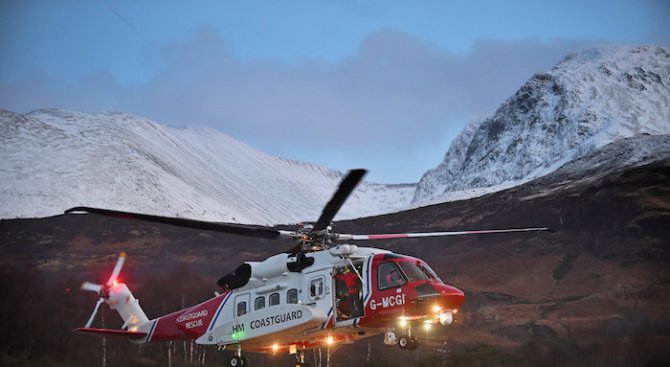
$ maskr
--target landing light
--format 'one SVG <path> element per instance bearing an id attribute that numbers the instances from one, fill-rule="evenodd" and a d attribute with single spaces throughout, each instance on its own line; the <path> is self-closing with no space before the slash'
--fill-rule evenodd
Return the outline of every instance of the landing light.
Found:
<path id="1" fill-rule="evenodd" d="M 273 344 L 272 347 L 271 346 L 273 352 L 277 352 L 279 348 L 279 345 L 277 344 Z"/>
<path id="2" fill-rule="evenodd" d="M 328 345 L 332 345 L 334 343 L 334 339 L 333 336 L 328 336 L 327 339 L 327 343 Z"/>
<path id="3" fill-rule="evenodd" d="M 438 305 L 434 305 L 433 308 L 433 312 L 438 313 L 441 311 L 442 307 Z"/>
<path id="4" fill-rule="evenodd" d="M 439 321 L 442 325 L 446 326 L 451 324 L 453 321 L 453 315 L 452 311 L 445 311 L 447 312 L 440 313 L 439 316 Z"/>
<path id="5" fill-rule="evenodd" d="M 424 323 L 424 325 L 423 326 L 425 331 L 430 331 L 432 327 L 432 324 L 430 323 Z"/>
<path id="6" fill-rule="evenodd" d="M 399 324 L 402 328 L 403 327 L 407 326 L 407 321 L 403 319 L 400 319 Z"/>

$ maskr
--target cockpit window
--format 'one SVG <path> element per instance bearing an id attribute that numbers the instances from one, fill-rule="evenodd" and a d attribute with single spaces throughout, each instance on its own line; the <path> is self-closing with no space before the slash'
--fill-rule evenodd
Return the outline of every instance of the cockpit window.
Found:
<path id="1" fill-rule="evenodd" d="M 409 281 L 426 280 L 430 280 L 431 278 L 419 265 L 417 262 L 410 262 L 404 261 L 398 263 L 403 271 L 407 277 Z"/>
<path id="2" fill-rule="evenodd" d="M 431 267 L 426 264 L 421 264 L 420 266 L 424 272 L 426 272 L 429 276 L 432 279 L 440 283 L 444 283 L 443 282 L 441 279 L 435 272 Z"/>
<path id="3" fill-rule="evenodd" d="M 394 287 L 398 287 L 404 285 L 406 281 L 401 272 L 395 263 L 391 262 L 384 262 L 378 265 L 378 287 L 380 290 Z"/>

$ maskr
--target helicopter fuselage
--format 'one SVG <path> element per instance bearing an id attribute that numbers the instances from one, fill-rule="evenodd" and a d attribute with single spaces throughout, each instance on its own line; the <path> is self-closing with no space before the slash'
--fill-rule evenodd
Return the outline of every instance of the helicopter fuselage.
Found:
<path id="1" fill-rule="evenodd" d="M 348 342 L 385 332 L 411 334 L 411 328 L 420 324 L 448 324 L 464 301 L 464 293 L 458 289 L 443 282 L 423 260 L 374 248 L 352 246 L 344 255 L 335 251 L 320 251 L 306 254 L 315 261 L 300 271 L 288 271 L 289 254 L 279 254 L 259 263 L 248 263 L 252 269 L 247 284 L 226 292 L 195 306 L 153 319 L 142 325 L 131 326 L 130 331 L 146 332 L 146 336 L 134 342 L 142 343 L 181 339 L 195 339 L 197 344 L 222 345 L 235 344 L 248 351 L 267 352 L 296 349 L 302 350 L 334 343 Z"/>

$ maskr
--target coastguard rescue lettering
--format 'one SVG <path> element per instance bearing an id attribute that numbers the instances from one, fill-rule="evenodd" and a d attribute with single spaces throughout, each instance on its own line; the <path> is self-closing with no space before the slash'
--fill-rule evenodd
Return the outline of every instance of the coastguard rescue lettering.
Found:
<path id="1" fill-rule="evenodd" d="M 208 310 L 204 309 L 199 311 L 190 313 L 184 314 L 178 317 L 176 321 L 178 322 L 182 322 L 190 320 L 197 318 L 203 317 L 208 315 Z"/>
<path id="2" fill-rule="evenodd" d="M 184 325 L 186 329 L 190 329 L 198 327 L 203 326 L 203 322 L 202 317 L 208 316 L 208 310 L 204 309 L 199 311 L 184 314 L 178 317 L 176 321 L 179 323 L 186 322 Z M 194 321 L 188 321 L 192 319 Z"/>
<path id="3" fill-rule="evenodd" d="M 296 311 L 288 312 L 287 313 L 271 316 L 265 318 L 253 320 L 249 323 L 250 329 L 256 329 L 286 322 L 299 319 L 303 317 L 303 313 L 301 309 Z"/>
<path id="4" fill-rule="evenodd" d="M 372 311 L 378 308 L 385 308 L 403 305 L 406 303 L 406 296 L 403 292 L 403 294 L 399 294 L 394 296 L 390 296 L 384 297 L 378 301 L 374 299 L 370 300 L 369 304 Z"/>

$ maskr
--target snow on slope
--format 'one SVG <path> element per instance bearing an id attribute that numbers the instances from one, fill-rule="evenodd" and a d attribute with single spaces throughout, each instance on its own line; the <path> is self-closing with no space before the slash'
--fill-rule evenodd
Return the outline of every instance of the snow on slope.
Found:
<path id="1" fill-rule="evenodd" d="M 415 205 L 448 200 L 449 193 L 473 190 L 488 192 L 522 183 L 551 172 L 570 160 L 581 157 L 606 144 L 641 133 L 656 135 L 670 133 L 670 49 L 661 47 L 606 46 L 586 49 L 570 55 L 550 71 L 536 75 L 500 107 L 493 116 L 482 122 L 469 125 L 451 145 L 443 163 L 426 173 L 420 181 L 413 201 Z"/>
<path id="2" fill-rule="evenodd" d="M 0 218 L 45 216 L 60 214 L 67 208 L 80 205 L 216 221 L 264 224 L 293 223 L 301 221 L 315 221 L 336 188 L 343 174 L 312 164 L 286 160 L 260 152 L 215 130 L 207 128 L 173 128 L 127 114 L 119 113 L 88 114 L 61 110 L 39 110 L 23 115 L 0 110 L 1 163 L 0 168 Z M 385 185 L 363 182 L 344 205 L 337 218 L 351 218 L 400 210 L 409 204 L 415 189 L 414 185 Z"/>
<path id="3" fill-rule="evenodd" d="M 584 178 L 591 179 L 597 176 L 603 176 L 623 167 L 638 167 L 661 160 L 670 159 L 670 134 L 659 135 L 639 134 L 634 136 L 618 140 L 581 157 L 571 161 L 560 167 L 555 171 L 545 176 L 549 180 L 556 180 L 556 178 L 575 180 Z"/>
<path id="4" fill-rule="evenodd" d="M 567 163 L 555 171 L 536 180 L 531 183 L 536 188 L 531 196 L 523 199 L 534 198 L 548 195 L 553 192 L 588 182 L 597 180 L 623 167 L 631 168 L 643 166 L 658 161 L 670 159 L 670 135 L 658 135 L 640 134 L 629 138 L 624 138 L 600 148 L 584 156 Z"/>

